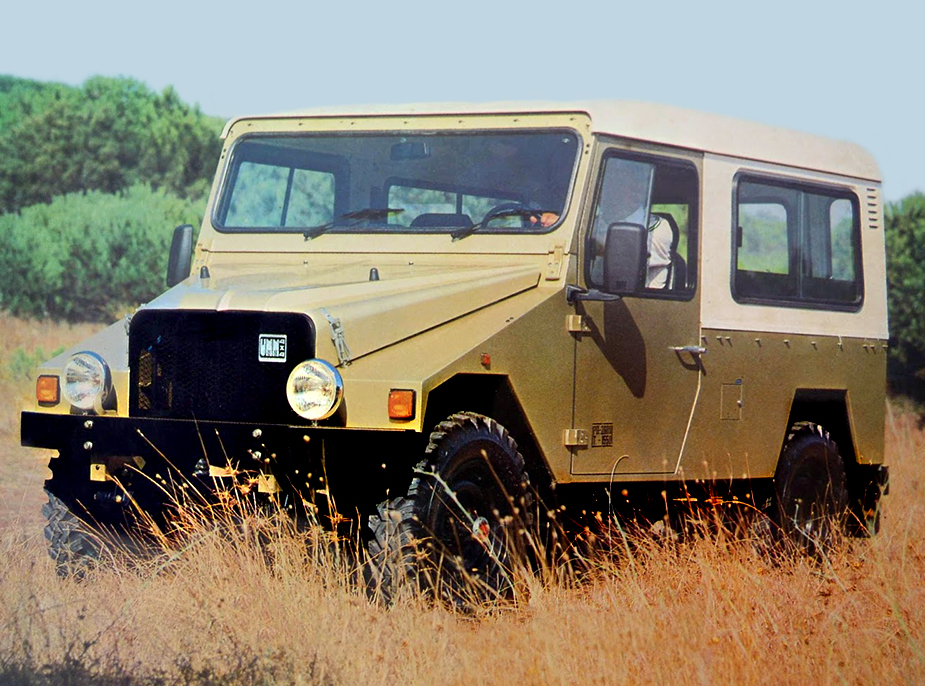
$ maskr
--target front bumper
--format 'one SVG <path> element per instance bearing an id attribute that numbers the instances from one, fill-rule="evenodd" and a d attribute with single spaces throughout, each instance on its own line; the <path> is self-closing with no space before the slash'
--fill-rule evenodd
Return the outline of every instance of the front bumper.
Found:
<path id="1" fill-rule="evenodd" d="M 134 418 L 110 416 L 55 415 L 26 411 L 21 416 L 21 442 L 23 446 L 55 449 L 64 454 L 76 455 L 84 453 L 91 457 L 124 456 L 138 456 L 146 460 L 166 459 L 180 471 L 193 467 L 203 457 L 210 464 L 224 464 L 229 463 L 256 466 L 272 455 L 280 460 L 293 459 L 304 461 L 309 454 L 312 440 L 328 434 L 347 431 L 343 429 L 284 425 L 166 419 Z"/>
<path id="2" fill-rule="evenodd" d="M 146 509 L 158 509 L 170 489 L 186 484 L 210 490 L 248 483 L 257 491 L 297 495 L 300 500 L 312 499 L 316 493 L 338 492 L 340 500 L 355 510 L 365 510 L 381 496 L 379 491 L 387 487 L 386 474 L 404 469 L 416 434 L 406 431 L 351 429 L 327 427 L 105 416 L 61 415 L 27 411 L 21 415 L 21 443 L 25 446 L 57 450 L 59 455 L 51 459 L 52 478 L 45 485 L 61 499 L 86 503 L 101 499 L 99 492 L 116 488 L 132 489 L 132 499 L 147 504 Z"/>

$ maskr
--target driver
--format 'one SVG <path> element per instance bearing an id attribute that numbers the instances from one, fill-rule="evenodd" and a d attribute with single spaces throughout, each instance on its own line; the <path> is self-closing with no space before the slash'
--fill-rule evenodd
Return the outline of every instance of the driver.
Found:
<path id="1" fill-rule="evenodd" d="M 671 286 L 668 282 L 673 238 L 671 227 L 667 221 L 649 212 L 652 166 L 646 163 L 612 157 L 607 163 L 599 201 L 592 230 L 591 246 L 592 250 L 590 280 L 593 284 L 601 284 L 603 277 L 604 249 L 608 227 L 614 223 L 629 223 L 647 227 L 648 254 L 645 287 L 649 289 L 664 289 Z"/>

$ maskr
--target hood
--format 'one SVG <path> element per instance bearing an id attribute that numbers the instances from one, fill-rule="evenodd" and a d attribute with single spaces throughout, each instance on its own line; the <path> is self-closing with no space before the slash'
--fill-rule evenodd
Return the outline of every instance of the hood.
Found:
<path id="1" fill-rule="evenodd" d="M 368 267 L 357 265 L 353 269 L 342 264 L 327 270 L 313 269 L 311 278 L 297 269 L 253 272 L 239 268 L 224 274 L 218 267 L 209 279 L 189 279 L 151 302 L 145 307 L 163 309 L 304 312 L 314 320 L 317 333 L 316 357 L 347 362 L 539 285 L 541 272 L 535 263 L 503 266 L 437 267 L 416 266 L 413 270 L 383 269 L 381 280 L 368 281 Z"/>

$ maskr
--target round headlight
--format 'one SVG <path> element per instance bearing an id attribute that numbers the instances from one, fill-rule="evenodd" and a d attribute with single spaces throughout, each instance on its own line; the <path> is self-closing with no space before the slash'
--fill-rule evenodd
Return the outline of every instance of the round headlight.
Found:
<path id="1" fill-rule="evenodd" d="M 62 397 L 74 407 L 81 410 L 93 410 L 100 411 L 111 389 L 111 376 L 108 366 L 99 355 L 91 352 L 81 352 L 73 355 L 65 364 L 62 370 Z"/>
<path id="2" fill-rule="evenodd" d="M 343 382 L 339 372 L 330 364 L 324 360 L 311 359 L 298 364 L 289 375 L 286 388 L 288 402 L 295 412 L 306 419 L 315 420 L 325 419 L 335 412 L 343 396 Z"/>

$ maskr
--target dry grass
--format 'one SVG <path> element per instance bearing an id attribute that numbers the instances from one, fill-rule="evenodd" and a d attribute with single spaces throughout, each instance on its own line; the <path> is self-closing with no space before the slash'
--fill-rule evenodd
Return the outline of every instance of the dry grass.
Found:
<path id="1" fill-rule="evenodd" d="M 798 558 L 771 565 L 746 542 L 711 535 L 673 543 L 638 537 L 631 556 L 600 553 L 583 585 L 535 581 L 521 604 L 467 616 L 408 597 L 387 608 L 369 603 L 351 582 L 351 562 L 331 555 L 330 548 L 281 527 L 267 529 L 257 546 L 253 528 L 219 529 L 206 525 L 189 527 L 189 536 L 163 555 L 131 571 L 123 563 L 95 572 L 82 582 L 56 579 L 37 524 L 6 526 L 0 538 L 0 683 L 212 684 L 590 684 L 641 683 L 662 684 L 921 683 L 925 678 L 925 542 L 919 532 L 924 530 L 925 436 L 913 411 L 891 407 L 887 438 L 893 481 L 879 538 L 854 542 L 819 566 Z M 0 455 L 11 451 L 11 438 L 2 439 Z"/>

